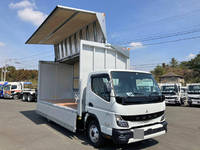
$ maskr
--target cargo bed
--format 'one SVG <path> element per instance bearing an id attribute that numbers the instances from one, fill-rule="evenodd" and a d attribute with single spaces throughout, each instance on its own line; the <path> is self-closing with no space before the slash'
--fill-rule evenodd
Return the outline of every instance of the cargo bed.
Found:
<path id="1" fill-rule="evenodd" d="M 76 130 L 77 111 L 76 107 L 66 106 L 61 105 L 67 103 L 60 103 L 58 104 L 46 101 L 42 101 L 42 102 L 37 103 L 37 113 L 41 115 L 49 120 L 53 121 L 62 126 L 73 132 L 77 131 Z"/>

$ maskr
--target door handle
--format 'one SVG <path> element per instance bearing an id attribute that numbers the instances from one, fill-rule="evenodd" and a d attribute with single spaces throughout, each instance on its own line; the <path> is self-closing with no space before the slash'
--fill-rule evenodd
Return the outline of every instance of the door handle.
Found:
<path id="1" fill-rule="evenodd" d="M 92 107 L 93 107 L 93 105 L 90 101 L 89 106 Z"/>

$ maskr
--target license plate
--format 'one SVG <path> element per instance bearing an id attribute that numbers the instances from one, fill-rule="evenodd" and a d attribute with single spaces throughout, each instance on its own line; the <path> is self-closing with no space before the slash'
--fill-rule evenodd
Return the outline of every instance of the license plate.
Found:
<path id="1" fill-rule="evenodd" d="M 144 129 L 135 129 L 134 132 L 134 138 L 137 139 L 144 139 Z"/>

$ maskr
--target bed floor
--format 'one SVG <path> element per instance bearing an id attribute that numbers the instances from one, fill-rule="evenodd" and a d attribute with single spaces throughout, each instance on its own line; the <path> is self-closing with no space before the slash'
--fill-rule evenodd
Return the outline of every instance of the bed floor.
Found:
<path id="1" fill-rule="evenodd" d="M 64 106 L 69 107 L 75 109 L 77 109 L 77 104 L 74 99 L 60 99 L 58 100 L 45 100 L 47 101 L 54 104 L 61 106 Z"/>

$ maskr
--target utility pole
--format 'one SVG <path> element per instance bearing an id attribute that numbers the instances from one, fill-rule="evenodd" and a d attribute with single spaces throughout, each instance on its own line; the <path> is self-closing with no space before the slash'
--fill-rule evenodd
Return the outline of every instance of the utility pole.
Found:
<path id="1" fill-rule="evenodd" d="M 6 73 L 8 72 L 7 69 L 8 65 L 6 63 L 3 67 L 2 65 L 1 72 L 1 81 L 4 81 L 5 83 L 6 79 Z"/>
<path id="2" fill-rule="evenodd" d="M 7 65 L 3 66 L 5 67 L 4 72 L 4 83 L 6 81 L 6 77 L 7 69 Z"/>
<path id="3" fill-rule="evenodd" d="M 4 74 L 3 67 L 2 65 L 1 72 L 1 80 L 2 82 L 4 77 L 3 76 Z"/>

